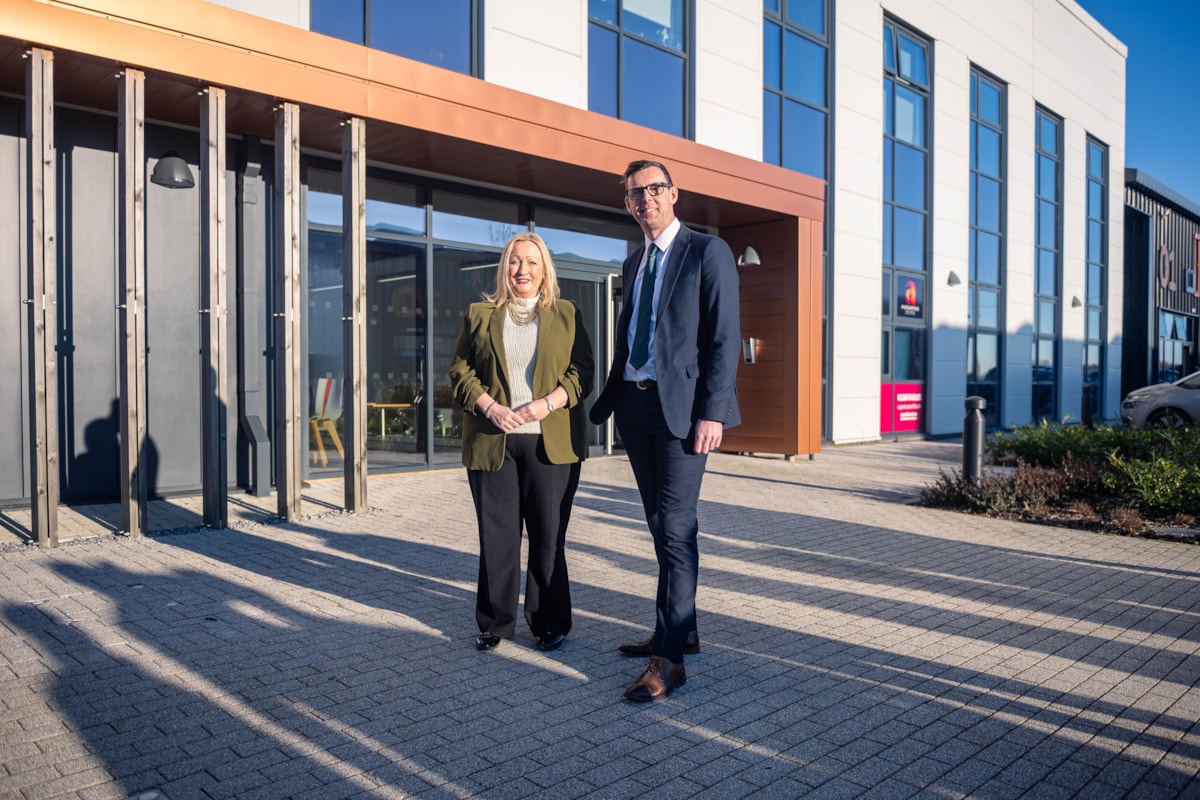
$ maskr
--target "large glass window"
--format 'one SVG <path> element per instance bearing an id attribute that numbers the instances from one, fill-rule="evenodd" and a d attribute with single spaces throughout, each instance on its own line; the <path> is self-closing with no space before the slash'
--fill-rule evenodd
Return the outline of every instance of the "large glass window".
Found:
<path id="1" fill-rule="evenodd" d="M 389 0 L 382 2 L 367 0 L 311 0 L 310 23 L 311 30 L 468 75 L 479 76 L 478 40 L 478 0 Z"/>
<path id="2" fill-rule="evenodd" d="M 1040 107 L 1036 113 L 1035 150 L 1035 312 L 1032 360 L 1033 364 L 1032 415 L 1035 422 L 1057 419 L 1058 401 L 1057 393 L 1059 354 L 1062 218 L 1062 120 Z"/>
<path id="3" fill-rule="evenodd" d="M 1107 278 L 1107 251 L 1108 219 L 1107 189 L 1108 149 L 1101 143 L 1089 138 L 1087 144 L 1087 229 L 1086 233 L 1085 320 L 1082 396 L 1082 421 L 1089 425 L 1101 412 L 1101 399 L 1103 395 L 1103 366 L 1106 317 L 1104 301 Z"/>
<path id="4" fill-rule="evenodd" d="M 930 197 L 931 161 L 929 151 L 929 112 L 931 97 L 929 75 L 930 41 L 890 20 L 884 23 L 884 99 L 882 273 L 883 290 L 882 393 L 881 432 L 921 430 L 924 426 L 922 405 L 925 370 L 925 339 L 930 317 L 926 310 L 927 295 L 926 276 L 930 255 Z"/>
<path id="5" fill-rule="evenodd" d="M 1003 281 L 1006 238 L 1004 220 L 1006 180 L 1004 166 L 1006 86 L 976 69 L 971 73 L 970 230 L 968 308 L 967 395 L 984 397 L 987 404 L 984 411 L 986 425 L 996 427 L 1002 419 L 999 406 L 1001 391 Z"/>
<path id="6" fill-rule="evenodd" d="M 764 117 L 763 160 L 824 179 L 827 173 L 828 105 L 828 69 L 827 8 L 825 0 L 765 0 L 764 5 Z"/>
<path id="7" fill-rule="evenodd" d="M 629 121 L 676 136 L 690 136 L 688 76 L 688 53 L 685 12 L 689 5 L 682 0 L 589 0 L 589 63 L 588 68 L 589 110 Z"/>
<path id="8" fill-rule="evenodd" d="M 1191 354 L 1192 345 L 1196 331 L 1196 317 L 1161 310 L 1158 315 L 1158 337 L 1157 382 L 1174 382 L 1193 371 L 1194 358 Z"/>
<path id="9" fill-rule="evenodd" d="M 579 305 L 598 355 L 608 340 L 606 278 L 619 273 L 625 257 L 641 245 L 644 237 L 627 215 L 593 215 L 567 207 L 533 207 L 516 199 L 407 183 L 392 173 L 371 169 L 367 177 L 366 317 L 367 381 L 364 387 L 369 471 L 373 473 L 406 468 L 461 464 L 462 411 L 454 404 L 447 372 L 466 308 L 493 288 L 501 250 L 512 236 L 535 227 L 546 240 L 554 256 L 563 296 Z M 306 164 L 307 248 L 306 380 L 310 426 L 310 473 L 327 477 L 340 476 L 345 470 L 341 398 L 345 379 L 344 352 L 341 173 L 338 164 L 313 157 Z M 598 448 L 605 442 L 603 426 L 589 426 L 589 443 Z"/>

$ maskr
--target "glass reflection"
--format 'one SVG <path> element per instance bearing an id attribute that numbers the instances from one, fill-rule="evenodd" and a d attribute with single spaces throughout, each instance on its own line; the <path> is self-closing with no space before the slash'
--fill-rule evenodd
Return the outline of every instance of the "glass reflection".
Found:
<path id="1" fill-rule="evenodd" d="M 468 75 L 471 75 L 471 0 L 440 0 L 436 4 L 424 0 L 389 0 L 389 2 L 370 4 L 370 47 Z"/>
<path id="2" fill-rule="evenodd" d="M 488 198 L 465 195 L 447 191 L 434 191 L 433 236 L 440 240 L 501 248 L 514 235 L 529 228 L 518 204 Z"/>
<path id="3" fill-rule="evenodd" d="M 550 209 L 537 209 L 536 214 L 536 232 L 543 238 L 553 257 L 573 257 L 621 265 L 626 257 L 643 243 L 643 235 L 637 226 L 630 223 L 600 220 Z"/>
<path id="4" fill-rule="evenodd" d="M 621 115 L 623 119 L 675 136 L 682 136 L 684 124 L 684 59 L 636 40 L 626 38 L 624 50 L 624 62 L 621 76 L 623 104 Z M 649 74 L 654 76 L 654 91 L 646 91 L 646 78 Z"/>
<path id="5" fill-rule="evenodd" d="M 822 36 L 825 34 L 825 5 L 824 0 L 789 0 L 787 7 L 788 19 Z"/>
<path id="6" fill-rule="evenodd" d="M 447 368 L 451 361 L 465 311 L 470 304 L 482 300 L 484 292 L 494 290 L 500 250 L 488 252 L 458 247 L 440 246 L 434 248 L 433 293 L 431 316 L 433 339 L 432 359 L 434 366 L 430 409 L 433 444 L 432 465 L 461 464 L 462 410 L 454 403 Z M 507 236 L 502 240 L 501 246 L 511 237 Z"/>
<path id="7" fill-rule="evenodd" d="M 815 105 L 825 106 L 825 48 L 789 30 L 786 34 L 784 64 L 786 68 L 784 79 L 784 91 L 788 94 Z"/>
<path id="8" fill-rule="evenodd" d="M 918 382 L 924 380 L 924 351 L 925 329 L 898 327 L 894 329 L 895 349 L 895 355 L 893 379 L 896 382 Z"/>
<path id="9" fill-rule="evenodd" d="M 906 79 L 921 86 L 928 86 L 928 80 L 926 62 L 926 54 L 924 46 L 900 32 L 898 36 L 899 50 L 899 74 Z"/>
<path id="10" fill-rule="evenodd" d="M 667 48 L 682 52 L 684 37 L 684 26 L 683 22 L 684 4 L 683 0 L 656 0 L 652 3 L 641 0 L 626 0 L 622 5 L 621 26 L 624 30 Z"/>
<path id="11" fill-rule="evenodd" d="M 367 237 L 367 290 L 365 308 L 367 319 L 367 441 L 370 471 L 374 472 L 405 465 L 417 465 L 426 463 L 427 408 L 424 373 L 426 349 L 425 278 L 425 248 L 423 244 L 389 240 L 381 237 Z"/>
<path id="12" fill-rule="evenodd" d="M 802 104 L 789 99 L 784 102 L 784 145 L 783 166 L 787 168 L 823 179 L 825 170 L 825 114 Z"/>
<path id="13" fill-rule="evenodd" d="M 924 109 L 925 97 L 903 86 L 895 85 L 895 95 L 894 106 L 895 114 L 894 129 L 896 138 L 919 147 L 924 147 Z"/>

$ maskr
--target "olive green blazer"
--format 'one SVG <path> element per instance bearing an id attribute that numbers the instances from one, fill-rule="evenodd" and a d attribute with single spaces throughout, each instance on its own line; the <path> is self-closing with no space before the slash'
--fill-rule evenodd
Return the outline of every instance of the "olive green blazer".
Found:
<path id="1" fill-rule="evenodd" d="M 591 391 L 594 372 L 592 348 L 581 314 L 571 302 L 558 299 L 552 307 L 540 309 L 532 390 L 535 399 L 544 397 L 561 385 L 569 395 L 566 407 L 556 409 L 541 421 L 542 437 L 547 458 L 554 464 L 574 463 L 587 456 L 586 418 L 582 402 Z M 496 307 L 488 301 L 471 304 L 465 314 L 449 370 L 455 400 L 464 408 L 462 460 L 467 469 L 498 471 L 503 464 L 506 434 L 493 425 L 475 406 L 485 392 L 504 406 L 510 405 L 511 398 L 503 336 L 506 306 Z"/>

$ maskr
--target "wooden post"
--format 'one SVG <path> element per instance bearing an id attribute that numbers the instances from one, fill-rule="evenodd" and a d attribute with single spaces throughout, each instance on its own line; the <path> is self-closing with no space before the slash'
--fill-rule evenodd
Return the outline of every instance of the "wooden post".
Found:
<path id="1" fill-rule="evenodd" d="M 202 468 L 204 525 L 222 530 L 227 524 L 227 424 L 228 395 L 227 382 L 227 269 L 225 179 L 226 161 L 226 98 L 224 88 L 208 87 L 201 111 L 201 306 Z"/>
<path id="2" fill-rule="evenodd" d="M 301 239 L 302 235 L 299 136 L 299 105 L 284 102 L 276 111 L 275 142 L 275 228 L 274 233 L 275 269 L 275 437 L 274 445 L 278 515 L 287 520 L 299 519 L 301 510 L 301 489 L 305 427 L 301 423 L 302 401 L 301 390 Z"/>
<path id="3" fill-rule="evenodd" d="M 54 57 L 51 51 L 33 47 L 27 55 L 26 92 L 26 138 L 28 174 L 26 184 L 28 211 L 28 296 L 25 300 L 29 314 L 29 418 L 31 501 L 31 533 L 39 547 L 50 548 L 58 545 L 57 511 L 59 496 L 57 364 L 55 344 L 57 337 L 56 224 L 56 167 L 54 137 Z"/>
<path id="4" fill-rule="evenodd" d="M 147 484 L 141 458 L 147 435 L 146 392 L 145 291 L 145 223 L 144 72 L 126 68 L 119 76 L 118 118 L 119 296 L 119 339 L 120 471 L 122 518 L 121 529 L 133 537 L 140 537 L 146 530 Z"/>
<path id="5" fill-rule="evenodd" d="M 343 382 L 343 416 L 345 427 L 345 508 L 352 513 L 361 513 L 367 509 L 366 482 L 367 464 L 366 407 L 366 322 L 364 310 L 366 291 L 366 184 L 365 119 L 352 118 L 344 124 L 342 178 L 343 202 L 343 357 L 348 379 Z"/>

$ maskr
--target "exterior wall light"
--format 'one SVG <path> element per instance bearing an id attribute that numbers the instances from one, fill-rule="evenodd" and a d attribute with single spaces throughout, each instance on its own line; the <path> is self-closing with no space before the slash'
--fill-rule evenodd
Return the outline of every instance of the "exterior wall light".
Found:
<path id="1" fill-rule="evenodd" d="M 193 188 L 195 184 L 190 168 L 184 159 L 176 152 L 172 150 L 166 152 L 156 163 L 151 176 L 151 182 L 170 188 L 181 189 Z"/>
<path id="2" fill-rule="evenodd" d="M 761 265 L 761 259 L 756 249 L 752 246 L 747 246 L 741 255 L 737 258 L 737 266 L 742 267 L 756 267 Z"/>

